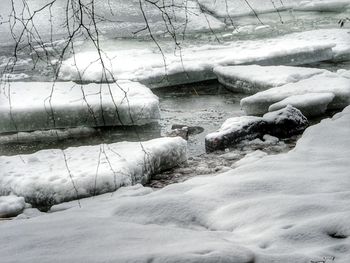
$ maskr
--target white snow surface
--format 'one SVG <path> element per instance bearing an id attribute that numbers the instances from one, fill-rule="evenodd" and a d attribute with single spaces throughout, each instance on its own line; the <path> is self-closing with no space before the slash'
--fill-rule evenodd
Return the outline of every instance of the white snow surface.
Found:
<path id="1" fill-rule="evenodd" d="M 306 95 L 302 97 L 293 97 L 288 100 L 298 100 L 307 98 L 309 93 L 330 93 L 334 94 L 334 98 L 328 105 L 327 109 L 331 110 L 342 109 L 350 104 L 350 80 L 335 73 L 326 72 L 298 82 L 292 83 L 262 91 L 241 100 L 241 105 L 246 114 L 251 115 L 261 115 L 267 112 L 270 106 L 271 105 L 284 100 L 291 96 L 300 95 Z M 308 101 L 316 99 L 314 103 L 319 102 L 318 107 L 322 108 L 326 99 L 318 97 L 316 98 L 311 94 Z"/>
<path id="2" fill-rule="evenodd" d="M 19 197 L 14 195 L 10 195 L 6 196 L 0 196 L 0 218 L 4 218 L 18 215 L 19 214 L 24 210 L 25 206 L 25 202 L 23 197 Z"/>
<path id="3" fill-rule="evenodd" d="M 137 186 L 117 190 L 113 196 L 107 195 L 81 200 L 82 208 L 78 207 L 76 203 L 70 203 L 66 210 L 26 220 L 17 220 L 0 224 L 0 251 L 2 262 L 60 262 L 64 261 L 85 262 L 148 262 L 255 262 L 259 263 L 276 262 L 309 262 L 334 257 L 336 263 L 345 263 L 350 261 L 349 225 L 350 215 L 350 180 L 349 176 L 350 136 L 350 107 L 347 107 L 343 112 L 314 126 L 308 128 L 293 150 L 285 154 L 266 156 L 255 162 L 213 177 L 197 177 L 183 183 L 170 185 L 161 190 L 153 192 L 148 188 Z"/>
<path id="4" fill-rule="evenodd" d="M 226 86 L 231 90 L 237 92 L 255 93 L 258 91 L 264 90 L 269 88 L 279 86 L 309 78 L 327 71 L 325 70 L 314 68 L 284 66 L 270 66 L 248 65 L 244 65 L 242 66 L 220 66 L 214 68 L 214 73 L 217 75 L 219 82 Z"/>
<path id="5" fill-rule="evenodd" d="M 301 95 L 294 95 L 287 98 L 271 105 L 268 110 L 270 112 L 278 110 L 290 105 L 298 109 L 302 112 L 304 116 L 309 117 L 319 116 L 325 113 L 330 102 L 334 99 L 335 95 L 332 93 L 309 93 Z"/>
<path id="6" fill-rule="evenodd" d="M 150 89 L 139 83 L 124 81 L 117 84 L 97 84 L 79 85 L 72 82 L 7 82 L 2 84 L 0 94 L 0 133 L 5 132 L 28 131 L 47 129 L 76 127 L 81 125 L 93 127 L 121 125 L 143 125 L 148 123 L 155 122 L 160 118 L 158 98 L 152 93 Z"/>
<path id="7" fill-rule="evenodd" d="M 163 86 L 209 79 L 214 79 L 213 68 L 217 66 L 248 64 L 273 65 L 297 65 L 326 60 L 347 58 L 350 53 L 350 35 L 347 29 L 323 29 L 290 34 L 267 40 L 266 39 L 238 41 L 215 45 L 207 45 L 192 47 L 183 47 L 180 54 L 172 50 L 168 52 L 164 51 L 164 57 L 160 54 L 158 49 L 153 50 L 146 47 L 137 49 L 125 50 L 116 50 L 105 48 L 106 57 L 104 56 L 105 65 L 115 79 L 124 79 L 142 82 L 151 87 Z M 60 80 L 80 80 L 91 81 L 112 80 L 111 75 L 103 78 L 101 65 L 96 52 L 89 49 L 83 49 L 74 56 L 64 61 L 60 73 Z M 165 58 L 166 68 L 164 63 Z"/>
<path id="8" fill-rule="evenodd" d="M 12 193 L 26 198 L 26 202 L 43 205 L 49 205 L 88 196 L 114 191 L 120 187 L 140 183 L 146 183 L 152 174 L 171 168 L 187 160 L 187 142 L 179 137 L 172 138 L 161 138 L 143 142 L 124 142 L 91 146 L 72 147 L 64 150 L 52 149 L 39 151 L 33 154 L 12 156 L 0 156 L 0 194 L 4 195 Z"/>

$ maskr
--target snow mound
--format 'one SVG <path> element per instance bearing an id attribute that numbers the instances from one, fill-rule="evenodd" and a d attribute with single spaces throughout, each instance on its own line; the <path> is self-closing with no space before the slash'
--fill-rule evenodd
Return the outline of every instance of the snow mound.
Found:
<path id="1" fill-rule="evenodd" d="M 265 90 L 272 87 L 281 86 L 290 83 L 297 82 L 303 79 L 306 79 L 325 72 L 327 71 L 320 69 L 299 67 L 283 66 L 269 66 L 249 65 L 244 66 L 220 66 L 214 68 L 214 72 L 217 76 L 220 83 L 221 83 L 234 92 L 241 92 L 254 94 L 259 91 Z"/>
<path id="2" fill-rule="evenodd" d="M 210 152 L 218 150 L 223 150 L 229 147 L 231 147 L 244 140 L 250 140 L 258 138 L 263 138 L 264 134 L 268 134 L 283 138 L 298 134 L 305 130 L 308 125 L 308 121 L 299 110 L 289 105 L 288 106 L 277 111 L 268 113 L 261 117 L 248 116 L 236 117 L 228 119 L 224 122 L 220 129 L 212 133 L 208 134 L 205 138 L 205 143 L 206 151 Z"/>
<path id="3" fill-rule="evenodd" d="M 0 95 L 0 133 L 7 132 L 29 131 L 45 129 L 64 128 L 83 126 L 93 127 L 123 125 L 142 125 L 156 121 L 160 118 L 159 109 L 159 102 L 157 97 L 146 87 L 139 83 L 131 82 L 120 82 L 116 84 L 96 84 L 80 85 L 70 82 L 58 82 L 54 83 L 46 82 L 8 82 L 2 84 Z"/>
<path id="4" fill-rule="evenodd" d="M 7 196 L 0 196 L 0 218 L 3 218 L 16 216 L 22 212 L 24 210 L 25 206 L 25 202 L 23 197 L 13 196 L 15 195 L 11 195 Z"/>
<path id="5" fill-rule="evenodd" d="M 177 136 L 176 138 L 161 138 L 143 142 L 124 142 L 91 146 L 72 147 L 65 150 L 44 150 L 28 155 L 0 157 L 0 194 L 5 195 L 11 193 L 24 197 L 28 203 L 44 205 L 49 205 L 88 196 L 114 191 L 120 187 L 140 183 L 146 183 L 152 174 L 171 168 L 187 160 L 187 142 Z"/>
<path id="6" fill-rule="evenodd" d="M 325 113 L 330 102 L 334 99 L 335 95 L 332 93 L 308 93 L 301 95 L 294 95 L 287 98 L 271 105 L 268 110 L 269 112 L 278 110 L 290 105 L 300 110 L 306 117 L 310 117 L 319 116 Z"/>
<path id="7" fill-rule="evenodd" d="M 143 261 L 166 262 L 310 262 L 335 257 L 336 262 L 349 262 L 350 210 L 350 180 L 349 176 L 350 136 L 350 106 L 341 113 L 307 129 L 293 150 L 285 154 L 264 157 L 259 161 L 239 167 L 214 177 L 198 177 L 179 184 L 174 184 L 152 193 L 133 195 L 137 190 L 129 189 L 130 195 L 118 194 L 119 190 L 112 196 L 106 195 L 82 200 L 82 208 L 74 207 L 64 211 L 27 220 L 19 220 L 0 224 L 0 253 L 4 262 L 48 261 L 53 262 L 72 261 L 76 262 L 99 261 L 138 262 Z"/>
<path id="8" fill-rule="evenodd" d="M 346 106 L 350 104 L 350 80 L 333 73 L 326 73 L 314 76 L 310 78 L 295 83 L 291 83 L 281 86 L 262 91 L 251 96 L 245 98 L 241 100 L 241 105 L 247 115 L 261 115 L 267 112 L 270 106 L 289 97 L 297 95 L 306 95 L 303 97 L 297 97 L 297 99 L 305 99 L 309 93 L 332 93 L 335 97 L 328 105 L 327 109 L 332 110 L 337 110 L 345 108 Z M 321 105 L 316 106 L 322 108 L 326 99 L 318 97 L 318 101 Z M 312 97 L 316 105 L 315 98 L 316 97 Z"/>
<path id="9" fill-rule="evenodd" d="M 106 49 L 103 56 L 104 64 L 110 74 L 104 77 L 100 59 L 97 53 L 88 49 L 83 49 L 72 57 L 63 62 L 59 76 L 61 80 L 86 81 L 94 82 L 109 81 L 113 79 L 122 79 L 138 81 L 150 87 L 156 87 L 195 82 L 216 78 L 213 69 L 218 66 L 250 64 L 267 65 L 288 65 L 293 66 L 328 60 L 341 60 L 350 58 L 350 35 L 346 29 L 323 29 L 290 34 L 271 39 L 250 40 L 214 45 L 205 45 L 194 47 L 182 47 L 181 54 L 177 52 L 164 50 L 164 58 L 157 50 L 153 50 L 146 46 L 144 48 L 127 50 Z"/>

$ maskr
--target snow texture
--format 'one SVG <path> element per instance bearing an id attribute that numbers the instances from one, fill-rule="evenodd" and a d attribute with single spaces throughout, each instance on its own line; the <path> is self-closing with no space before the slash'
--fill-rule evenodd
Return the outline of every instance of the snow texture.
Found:
<path id="1" fill-rule="evenodd" d="M 22 212 L 24 210 L 25 206 L 25 202 L 23 197 L 13 196 L 15 195 L 11 195 L 7 196 L 0 196 L 0 218 L 3 218 L 16 216 Z"/>
<path id="2" fill-rule="evenodd" d="M 333 93 L 306 93 L 308 94 L 290 96 L 283 100 L 278 102 L 271 105 L 268 110 L 269 112 L 278 110 L 290 105 L 298 109 L 302 112 L 304 116 L 308 117 L 312 117 L 319 116 L 325 113 L 330 102 L 332 102 L 335 96 Z"/>
<path id="3" fill-rule="evenodd" d="M 146 183 L 152 174 L 171 168 L 187 160 L 187 142 L 177 136 L 176 138 L 161 138 L 143 142 L 124 142 L 91 146 L 72 147 L 65 150 L 57 150 L 53 149 L 40 151 L 33 154 L 17 156 L 0 156 L 0 195 L 6 195 L 12 193 L 25 198 L 28 203 L 47 206 L 69 200 L 114 191 L 120 187 L 140 183 Z"/>
<path id="4" fill-rule="evenodd" d="M 231 147 L 244 140 L 251 140 L 257 138 L 261 138 L 266 134 L 284 138 L 301 133 L 308 125 L 308 121 L 299 110 L 288 105 L 285 108 L 272 112 L 266 114 L 262 117 L 247 116 L 237 117 L 227 119 L 217 131 L 209 134 L 205 137 L 206 152 L 210 152 L 218 150 L 223 150 L 229 147 Z"/>
<path id="5" fill-rule="evenodd" d="M 249 115 L 261 115 L 267 112 L 271 105 L 284 100 L 291 96 L 300 95 L 306 95 L 303 97 L 292 98 L 291 100 L 301 100 L 307 98 L 309 93 L 330 93 L 334 94 L 334 98 L 328 105 L 327 110 L 337 110 L 345 108 L 346 106 L 350 104 L 350 80 L 335 73 L 327 72 L 298 82 L 292 83 L 262 91 L 251 96 L 245 98 L 241 100 L 241 105 L 244 111 Z M 316 98 L 311 94 L 309 100 L 313 100 L 316 106 L 316 99 L 319 103 L 317 111 L 320 111 L 325 103 L 325 98 L 317 96 Z M 308 110 L 304 113 L 308 114 Z"/>
<path id="6" fill-rule="evenodd" d="M 104 77 L 100 61 L 96 52 L 88 49 L 79 51 L 75 56 L 64 61 L 60 73 L 60 79 L 64 80 L 107 81 L 114 79 L 124 79 L 142 82 L 150 87 L 156 87 L 187 83 L 217 78 L 212 69 L 218 66 L 250 64 L 269 65 L 298 65 L 327 60 L 342 60 L 350 57 L 350 36 L 347 29 L 323 29 L 290 34 L 271 39 L 250 40 L 214 45 L 206 45 L 182 48 L 181 55 L 174 51 L 164 52 L 164 57 L 156 50 L 152 50 L 147 47 L 128 50 L 112 50 L 106 51 L 108 58 L 104 56 L 105 65 L 112 75 Z M 166 68 L 164 62 L 164 58 L 166 62 Z"/>
<path id="7" fill-rule="evenodd" d="M 255 93 L 269 88 L 283 85 L 289 83 L 295 82 L 326 72 L 326 70 L 311 68 L 300 67 L 282 66 L 269 66 L 249 65 L 244 66 L 227 66 L 225 67 L 221 66 L 214 68 L 214 72 L 218 78 L 219 82 L 226 86 L 230 90 L 234 92 L 241 92 L 254 94 Z"/>
<path id="8" fill-rule="evenodd" d="M 83 262 L 150 262 L 255 262 L 259 263 L 276 262 L 312 262 L 334 257 L 336 263 L 346 263 L 350 261 L 349 227 L 350 213 L 349 178 L 350 134 L 350 106 L 341 113 L 314 126 L 308 128 L 293 150 L 285 154 L 264 157 L 254 163 L 245 165 L 214 177 L 197 177 L 183 183 L 171 185 L 155 192 L 138 185 L 116 191 L 113 196 L 109 194 L 82 200 L 80 209 L 76 203 L 66 204 L 67 210 L 26 220 L 17 220 L 0 224 L 0 252 L 2 262 L 60 262 L 64 261 Z"/>
<path id="9" fill-rule="evenodd" d="M 80 85 L 70 82 L 7 82 L 2 84 L 0 95 L 0 133 L 6 132 L 29 131 L 44 129 L 65 128 L 81 126 L 95 127 L 104 126 L 127 125 L 143 125 L 148 123 L 155 122 L 160 118 L 158 98 L 146 87 L 139 83 L 131 82 L 118 82 L 118 84 L 96 84 Z"/>

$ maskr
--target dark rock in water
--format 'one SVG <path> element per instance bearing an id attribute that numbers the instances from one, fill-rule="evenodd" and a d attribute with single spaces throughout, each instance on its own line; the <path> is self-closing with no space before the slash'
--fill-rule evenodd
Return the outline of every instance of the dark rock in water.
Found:
<path id="1" fill-rule="evenodd" d="M 307 128 L 309 124 L 307 118 L 302 114 L 300 110 L 290 105 L 280 110 L 271 112 L 265 114 L 262 118 L 264 120 L 268 123 L 267 133 L 273 136 L 281 138 L 287 138 L 297 134 L 301 133 Z"/>
<path id="2" fill-rule="evenodd" d="M 191 126 L 178 124 L 174 124 L 173 126 L 172 124 L 172 129 L 174 130 L 178 129 L 182 129 L 186 127 L 188 130 L 188 134 L 190 135 L 194 135 L 202 133 L 204 130 L 205 129 L 199 126 Z"/>
<path id="3" fill-rule="evenodd" d="M 246 116 L 231 118 L 225 121 L 220 129 L 206 136 L 205 141 L 206 151 L 210 152 L 218 150 L 223 150 L 236 144 L 244 140 L 252 140 L 257 138 L 261 138 L 266 134 L 281 138 L 286 138 L 303 132 L 308 127 L 308 120 L 299 110 L 289 105 L 283 109 L 265 114 L 263 117 Z"/>
<path id="4" fill-rule="evenodd" d="M 184 127 L 180 129 L 174 129 L 166 133 L 166 136 L 171 137 L 182 137 L 183 139 L 188 140 L 188 138 L 189 132 L 188 127 Z"/>

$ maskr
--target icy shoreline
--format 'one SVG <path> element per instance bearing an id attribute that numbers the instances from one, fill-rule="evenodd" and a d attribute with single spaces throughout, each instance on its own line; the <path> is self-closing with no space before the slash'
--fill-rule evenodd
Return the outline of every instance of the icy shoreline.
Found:
<path id="1" fill-rule="evenodd" d="M 116 258 L 121 262 L 131 262 L 152 260 L 159 263 L 168 260 L 172 262 L 233 262 L 263 262 L 307 262 L 325 257 L 335 257 L 338 262 L 346 262 L 350 259 L 348 252 L 350 248 L 347 239 L 350 233 L 347 223 L 350 217 L 348 195 L 350 183 L 348 176 L 350 148 L 350 109 L 348 106 L 343 112 L 308 129 L 298 142 L 296 148 L 286 154 L 264 157 L 260 160 L 212 178 L 208 177 L 198 177 L 179 184 L 172 185 L 154 193 L 148 188 L 137 186 L 116 191 L 113 196 L 107 195 L 81 200 L 82 208 L 77 207 L 75 202 L 65 206 L 68 210 L 26 220 L 7 222 L 0 224 L 1 256 L 7 262 L 27 262 L 35 259 L 39 262 L 68 260 L 77 262 L 100 261 Z M 13 239 L 15 235 L 21 235 L 20 239 Z"/>

